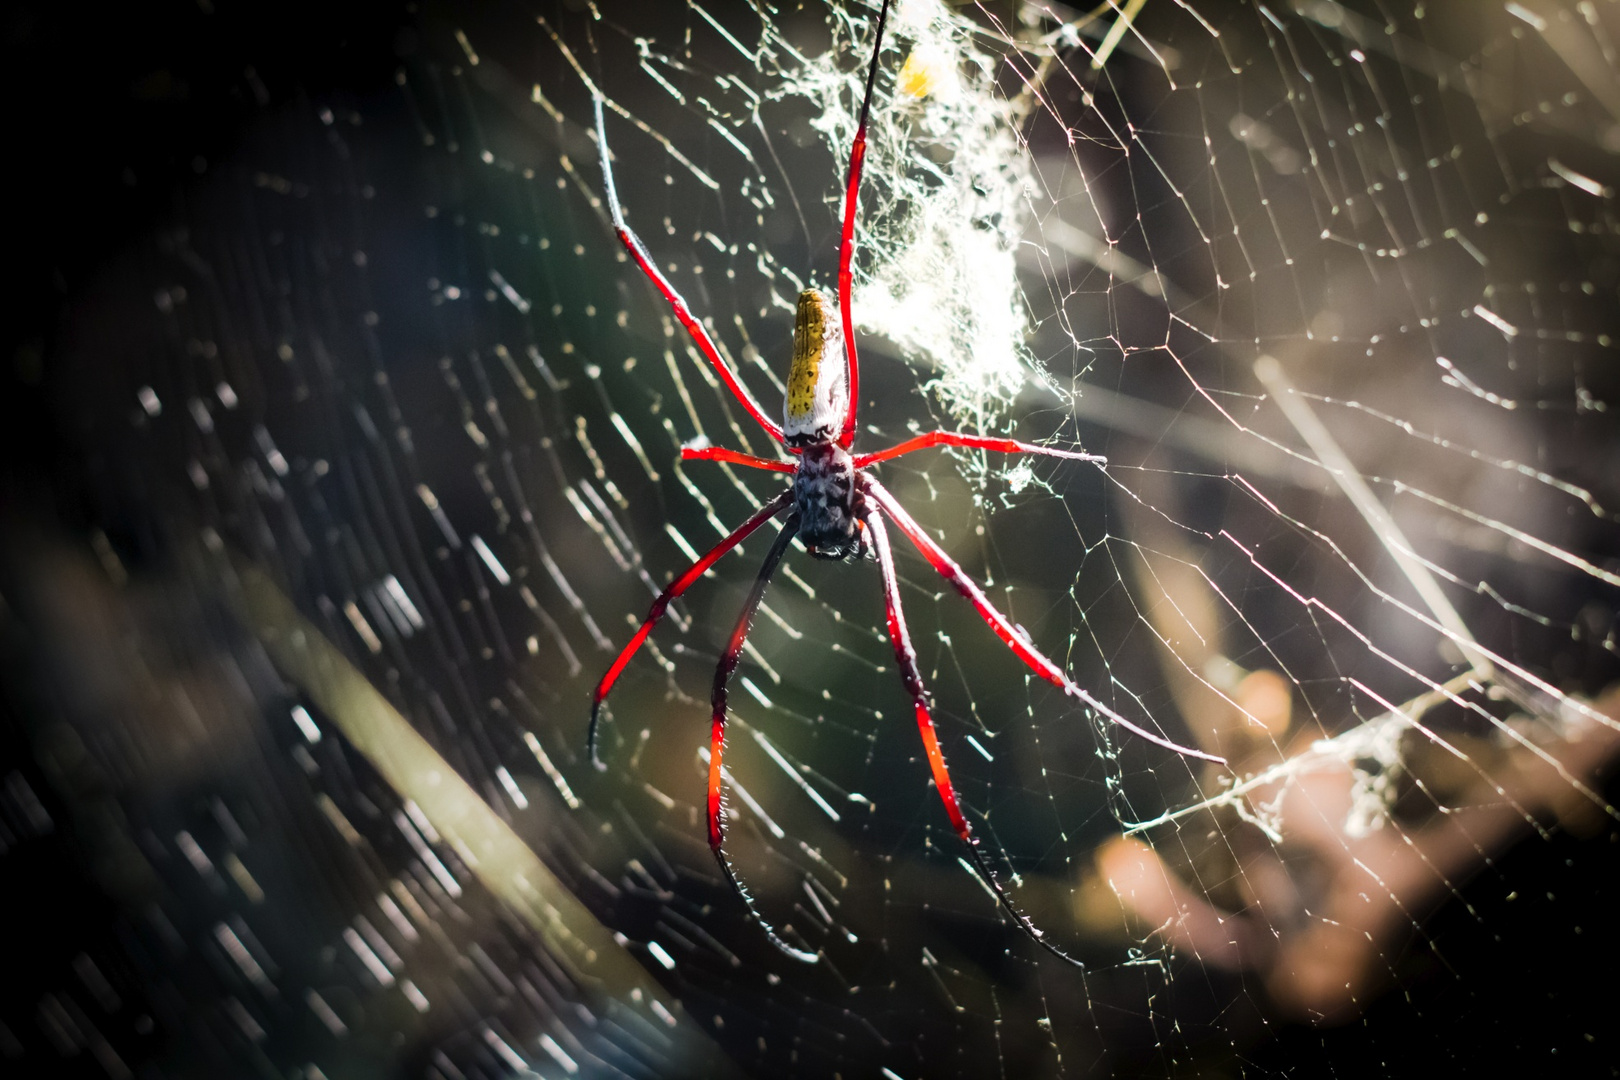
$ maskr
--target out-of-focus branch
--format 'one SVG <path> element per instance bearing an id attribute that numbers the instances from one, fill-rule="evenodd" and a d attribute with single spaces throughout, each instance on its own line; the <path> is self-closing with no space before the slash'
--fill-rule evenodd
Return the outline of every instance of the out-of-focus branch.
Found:
<path id="1" fill-rule="evenodd" d="M 1570 785 L 1565 773 L 1591 783 L 1620 752 L 1620 732 L 1575 713 L 1558 733 L 1538 722 L 1520 725 L 1546 756 L 1516 746 L 1480 767 L 1470 782 L 1424 825 L 1355 829 L 1358 771 L 1347 756 L 1319 754 L 1300 768 L 1279 770 L 1279 779 L 1247 794 L 1249 804 L 1265 806 L 1277 844 L 1245 824 L 1224 831 L 1244 900 L 1241 906 L 1214 903 L 1163 861 L 1154 849 L 1135 837 L 1119 837 L 1098 852 L 1096 867 L 1132 919 L 1212 967 L 1259 972 L 1279 1013 L 1317 1022 L 1343 1021 L 1357 1013 L 1385 969 L 1382 959 L 1400 936 L 1518 836 L 1554 816 L 1578 823 L 1586 800 Z M 1612 690 L 1591 705 L 1609 718 L 1620 714 L 1620 690 Z M 1313 753 L 1313 741 L 1301 738 L 1295 761 Z M 1489 757 L 1482 746 L 1474 761 Z"/>
<path id="2" fill-rule="evenodd" d="M 1516 838 L 1556 820 L 1577 831 L 1616 811 L 1594 795 L 1600 775 L 1620 754 L 1620 686 L 1590 702 L 1569 698 L 1522 703 L 1518 694 L 1498 692 L 1487 661 L 1332 738 L 1322 738 L 1321 717 L 1296 723 L 1291 682 L 1276 670 L 1244 670 L 1230 659 L 1231 606 L 1201 568 L 1202 550 L 1160 510 L 1175 506 L 1177 493 L 1162 470 L 1143 470 L 1133 499 L 1120 502 L 1138 555 L 1130 565 L 1138 604 L 1160 643 L 1159 664 L 1180 713 L 1200 744 L 1226 753 L 1239 777 L 1211 798 L 1146 821 L 1098 849 L 1092 887 L 1081 889 L 1081 919 L 1096 929 L 1124 924 L 1215 968 L 1258 973 L 1279 1014 L 1327 1024 L 1356 1016 L 1388 971 L 1386 958 L 1411 929 Z M 1275 369 L 1267 372 L 1269 389 L 1295 407 L 1292 418 L 1338 478 L 1355 487 L 1354 469 Z M 1472 636 L 1420 566 L 1403 566 L 1452 643 L 1473 648 Z M 1404 552 L 1410 547 L 1364 486 L 1348 493 L 1385 546 Z M 1427 715 L 1449 705 L 1468 715 L 1462 731 L 1436 728 Z M 1160 843 L 1172 829 L 1211 837 L 1175 863 L 1188 846 Z M 1504 697 L 1526 711 L 1503 721 L 1478 701 Z"/>

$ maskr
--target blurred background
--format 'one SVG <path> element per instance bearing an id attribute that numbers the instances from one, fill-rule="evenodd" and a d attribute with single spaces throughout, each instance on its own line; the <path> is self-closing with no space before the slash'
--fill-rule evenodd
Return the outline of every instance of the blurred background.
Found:
<path id="1" fill-rule="evenodd" d="M 662 586 L 777 489 L 780 477 L 678 458 L 693 441 L 767 452 L 608 228 L 590 101 L 600 90 L 625 213 L 770 414 L 776 414 L 798 289 L 833 285 L 842 176 L 874 30 L 868 3 L 164 4 L 86 12 L 23 0 L 2 13 L 12 122 L 0 433 L 0 883 L 6 935 L 0 1061 L 13 1076 L 1358 1076 L 1614 1071 L 1616 813 L 1620 307 L 1620 9 L 1613 3 L 1182 3 L 899 2 L 882 47 L 856 263 L 865 450 L 944 426 L 1106 454 L 1106 467 L 933 450 L 880 466 L 882 480 L 1029 636 L 1109 711 L 1228 761 L 1216 767 L 1149 743 L 1032 677 L 925 562 L 898 548 L 904 601 L 955 781 L 989 863 L 1036 925 L 1085 967 L 1066 967 L 1020 935 L 972 872 L 937 800 L 885 636 L 878 569 L 788 555 L 733 686 L 729 852 L 758 907 L 815 965 L 774 951 L 706 851 L 702 808 L 710 673 L 767 544 L 752 538 L 680 601 L 614 691 L 599 774 L 583 753 L 590 691 Z"/>

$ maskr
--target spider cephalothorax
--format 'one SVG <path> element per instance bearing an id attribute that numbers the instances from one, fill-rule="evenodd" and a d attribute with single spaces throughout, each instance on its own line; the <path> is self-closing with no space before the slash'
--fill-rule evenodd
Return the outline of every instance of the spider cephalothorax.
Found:
<path id="1" fill-rule="evenodd" d="M 851 306 L 853 230 L 877 60 L 890 0 L 883 0 L 862 110 L 851 154 L 842 218 L 837 309 L 819 291 L 807 290 L 798 298 L 783 425 L 772 422 L 721 356 L 718 347 L 624 221 L 614 187 L 601 96 L 596 97 L 596 131 L 606 192 L 616 234 L 634 261 L 658 289 L 717 375 L 749 415 L 795 460 L 767 459 L 713 446 L 682 448 L 682 459 L 720 461 L 793 475 L 793 482 L 679 576 L 655 600 L 645 620 L 599 682 L 594 694 L 587 744 L 598 767 L 596 734 L 602 706 L 613 685 L 669 606 L 725 554 L 774 517 L 787 513 L 719 660 L 713 684 L 707 802 L 709 843 L 722 871 L 773 944 L 798 960 L 815 961 L 818 954 L 790 945 L 767 923 L 739 883 L 724 851 L 725 816 L 721 798 L 729 680 L 738 665 L 750 625 L 774 573 L 795 536 L 816 558 L 843 559 L 875 554 L 884 586 L 887 630 L 914 713 L 932 777 L 953 829 L 966 845 L 972 862 L 1021 931 L 1054 955 L 1075 962 L 1049 942 L 1016 907 L 982 855 L 955 793 L 933 723 L 931 707 L 906 627 L 885 519 L 892 521 L 944 578 L 971 603 L 1009 649 L 1036 673 L 1123 728 L 1184 755 L 1224 763 L 1218 756 L 1177 744 L 1130 721 L 1076 685 L 989 602 L 980 589 L 874 477 L 868 467 L 915 450 L 944 445 L 1008 453 L 1026 453 L 1100 463 L 1105 459 L 1001 438 L 935 431 L 873 453 L 852 454 L 860 382 Z"/>
<path id="2" fill-rule="evenodd" d="M 817 558 L 835 560 L 863 558 L 868 553 L 862 527 L 866 500 L 856 484 L 856 471 L 852 455 L 833 441 L 811 443 L 801 451 L 792 486 L 794 507 L 798 520 L 797 536 L 808 553 Z"/>

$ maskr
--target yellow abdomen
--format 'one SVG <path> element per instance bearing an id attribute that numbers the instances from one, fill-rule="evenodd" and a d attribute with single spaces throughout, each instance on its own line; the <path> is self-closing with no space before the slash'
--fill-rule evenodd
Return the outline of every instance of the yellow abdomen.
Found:
<path id="1" fill-rule="evenodd" d="M 798 298 L 794 326 L 792 361 L 787 383 L 783 430 L 791 446 L 832 439 L 841 424 L 848 402 L 847 368 L 842 346 L 842 334 L 836 310 L 825 295 L 816 290 L 805 290 Z"/>

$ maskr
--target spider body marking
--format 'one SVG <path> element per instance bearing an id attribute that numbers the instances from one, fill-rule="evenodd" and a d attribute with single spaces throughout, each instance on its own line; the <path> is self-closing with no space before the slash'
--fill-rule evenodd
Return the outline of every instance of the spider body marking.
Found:
<path id="1" fill-rule="evenodd" d="M 1049 941 L 1017 907 L 985 859 L 952 784 L 932 717 L 931 704 L 906 626 L 885 519 L 895 524 L 920 553 L 973 607 L 1008 648 L 1035 673 L 1122 728 L 1180 754 L 1225 765 L 1224 758 L 1174 742 L 1127 719 L 1077 685 L 987 600 L 982 591 L 876 479 L 869 467 L 901 455 L 940 445 L 1014 454 L 1030 454 L 1104 464 L 1105 458 L 994 437 L 936 430 L 871 453 L 852 453 L 858 403 L 859 369 L 851 306 L 853 234 L 870 109 L 884 27 L 892 0 L 883 0 L 846 182 L 839 257 L 837 306 L 813 288 L 800 294 L 795 313 L 793 347 L 782 425 L 772 422 L 723 359 L 715 342 L 624 220 L 614 186 L 601 95 L 595 98 L 596 137 L 612 225 L 625 250 L 664 298 L 701 353 L 739 404 L 793 460 L 762 458 L 721 447 L 684 447 L 682 459 L 718 461 L 793 475 L 791 484 L 671 582 L 595 688 L 587 739 L 591 760 L 600 769 L 597 734 L 604 704 L 612 687 L 668 608 L 720 558 L 769 521 L 786 513 L 717 665 L 712 691 L 707 796 L 708 841 L 722 873 L 771 942 L 793 959 L 814 963 L 820 955 L 787 942 L 763 916 L 740 882 L 725 853 L 724 754 L 729 682 L 738 665 L 751 624 L 773 575 L 795 537 L 814 558 L 855 561 L 874 553 L 883 583 L 887 629 L 905 689 L 911 700 L 932 779 L 952 828 L 965 845 L 972 864 L 1019 929 L 1042 948 L 1071 964 L 1079 963 Z"/>

